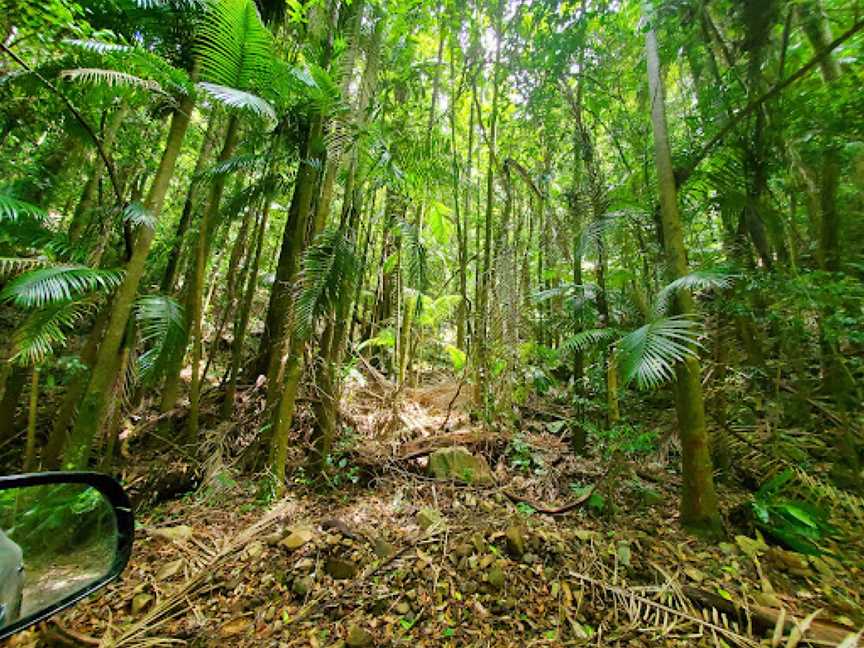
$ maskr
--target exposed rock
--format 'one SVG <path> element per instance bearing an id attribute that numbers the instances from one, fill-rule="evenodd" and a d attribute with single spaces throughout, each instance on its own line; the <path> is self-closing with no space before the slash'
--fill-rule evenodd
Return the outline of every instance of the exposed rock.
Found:
<path id="1" fill-rule="evenodd" d="M 315 534 L 311 528 L 307 527 L 293 527 L 289 529 L 289 533 L 284 539 L 279 542 L 279 545 L 284 547 L 291 551 L 298 549 L 313 539 Z"/>
<path id="2" fill-rule="evenodd" d="M 519 526 L 512 526 L 507 529 L 506 534 L 507 547 L 510 554 L 516 558 L 521 558 L 525 551 L 525 544 L 524 529 Z"/>
<path id="3" fill-rule="evenodd" d="M 181 568 L 184 562 L 182 558 L 163 564 L 156 573 L 157 580 L 166 580 L 176 575 Z"/>
<path id="4" fill-rule="evenodd" d="M 163 538 L 174 541 L 187 541 L 193 536 L 193 530 L 190 526 L 184 525 L 179 525 L 179 526 L 159 528 L 149 530 L 149 534 L 152 536 Z"/>
<path id="5" fill-rule="evenodd" d="M 443 527 L 443 519 L 440 512 L 435 509 L 427 507 L 424 507 L 418 512 L 416 517 L 418 525 L 425 531 L 434 525 Z"/>
<path id="6" fill-rule="evenodd" d="M 153 594 L 145 593 L 139 593 L 133 597 L 131 608 L 132 615 L 136 615 L 146 610 L 151 605 L 154 600 Z"/>
<path id="7" fill-rule="evenodd" d="M 663 497 L 660 493 L 653 489 L 649 488 L 646 488 L 641 491 L 641 495 L 642 503 L 646 506 L 654 506 L 663 503 Z"/>
<path id="8" fill-rule="evenodd" d="M 373 550 L 376 556 L 380 559 L 386 559 L 396 553 L 396 548 L 391 544 L 381 538 L 375 538 L 373 545 Z"/>
<path id="9" fill-rule="evenodd" d="M 503 589 L 505 582 L 505 577 L 502 569 L 498 565 L 491 567 L 487 573 L 487 579 L 491 587 L 497 590 Z"/>
<path id="10" fill-rule="evenodd" d="M 305 577 L 297 578 L 293 581 L 292 590 L 295 594 L 301 597 L 305 597 L 314 586 L 314 580 L 310 575 Z"/>
<path id="11" fill-rule="evenodd" d="M 487 462 L 482 456 L 474 456 L 464 445 L 438 449 L 429 456 L 429 470 L 438 479 L 456 480 L 471 484 L 488 485 L 494 483 L 494 478 Z"/>
<path id="12" fill-rule="evenodd" d="M 356 625 L 352 625 L 349 630 L 345 643 L 349 648 L 366 648 L 373 645 L 374 639 L 371 633 L 364 629 Z"/>
<path id="13" fill-rule="evenodd" d="M 295 569 L 298 571 L 312 571 L 315 566 L 315 561 L 311 558 L 303 558 L 295 564 Z"/>
<path id="14" fill-rule="evenodd" d="M 348 560 L 332 558 L 327 560 L 325 567 L 326 573 L 336 580 L 341 580 L 354 578 L 357 574 L 358 568 L 356 564 Z"/>

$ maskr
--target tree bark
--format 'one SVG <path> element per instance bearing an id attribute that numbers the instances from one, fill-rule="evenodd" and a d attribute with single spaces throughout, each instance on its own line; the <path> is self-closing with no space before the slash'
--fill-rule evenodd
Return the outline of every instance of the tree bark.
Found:
<path id="1" fill-rule="evenodd" d="M 155 233 L 153 229 L 142 227 L 137 234 L 131 258 L 127 265 L 123 281 L 115 293 L 111 308 L 111 315 L 99 349 L 87 389 L 79 408 L 79 412 L 71 435 L 65 463 L 68 468 L 84 468 L 88 464 L 93 439 L 103 423 L 116 375 L 116 359 L 144 270 L 147 258 Z M 195 100 L 191 95 L 185 95 L 173 115 L 163 155 L 146 200 L 143 206 L 155 220 L 160 214 L 189 123 Z"/>
<path id="2" fill-rule="evenodd" d="M 706 427 L 699 360 L 692 357 L 676 366 L 675 398 L 682 452 L 682 465 L 681 522 L 685 528 L 710 537 L 718 537 L 723 532 L 713 480 L 713 471 Z M 688 274 L 688 270 L 682 223 L 678 210 L 676 186 L 666 124 L 665 103 L 656 33 L 652 25 L 646 33 L 646 48 L 651 116 L 654 135 L 654 150 L 660 194 L 661 215 L 664 235 L 664 248 L 672 279 Z M 688 316 L 695 313 L 695 304 L 689 291 L 679 291 L 674 301 L 675 314 Z M 650 2 L 645 1 L 645 12 L 649 20 L 653 18 Z"/>

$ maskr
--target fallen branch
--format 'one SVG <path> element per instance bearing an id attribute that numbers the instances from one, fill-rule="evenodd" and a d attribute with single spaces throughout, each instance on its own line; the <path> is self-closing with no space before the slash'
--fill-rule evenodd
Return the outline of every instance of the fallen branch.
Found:
<path id="1" fill-rule="evenodd" d="M 588 491 L 569 503 L 559 507 L 549 507 L 531 500 L 528 498 L 518 495 L 507 489 L 501 489 L 501 492 L 514 503 L 523 503 L 528 505 L 537 512 L 548 515 L 559 515 L 567 513 L 579 507 L 589 500 L 599 486 L 610 472 L 608 468 L 591 487 Z"/>
<path id="2" fill-rule="evenodd" d="M 783 632 L 791 632 L 796 626 L 796 619 L 784 610 L 753 604 L 745 607 L 708 591 L 690 586 L 684 586 L 681 591 L 695 604 L 703 608 L 714 609 L 738 621 L 743 627 L 749 617 L 755 629 L 760 632 L 769 631 L 781 624 Z M 832 646 L 838 645 L 855 632 L 831 621 L 813 618 L 805 634 L 808 644 L 822 644 Z"/>

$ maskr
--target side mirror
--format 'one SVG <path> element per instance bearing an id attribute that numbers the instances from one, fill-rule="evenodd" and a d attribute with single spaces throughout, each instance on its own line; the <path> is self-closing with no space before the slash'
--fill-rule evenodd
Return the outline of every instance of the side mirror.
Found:
<path id="1" fill-rule="evenodd" d="M 134 520 L 128 497 L 119 483 L 107 475 L 85 472 L 56 472 L 0 477 L 0 640 L 71 606 L 116 578 L 125 568 L 131 553 L 134 531 Z"/>

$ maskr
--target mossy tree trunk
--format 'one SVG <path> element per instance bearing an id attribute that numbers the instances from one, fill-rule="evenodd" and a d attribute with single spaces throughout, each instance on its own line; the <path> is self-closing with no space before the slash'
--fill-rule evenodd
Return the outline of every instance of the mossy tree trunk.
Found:
<path id="1" fill-rule="evenodd" d="M 125 275 L 113 298 L 110 316 L 72 432 L 64 463 L 69 468 L 84 468 L 88 465 L 93 440 L 104 421 L 110 399 L 114 397 L 113 388 L 116 380 L 117 356 L 145 268 L 146 261 L 155 233 L 153 229 L 141 227 L 136 235 L 131 258 L 125 268 Z M 164 151 L 144 205 L 153 218 L 157 220 L 161 211 L 189 123 L 194 104 L 192 95 L 185 95 L 173 114 Z"/>
<path id="2" fill-rule="evenodd" d="M 701 368 L 698 359 L 692 357 L 676 366 L 675 398 L 682 455 L 681 523 L 685 528 L 710 537 L 718 537 L 722 530 L 713 478 L 713 471 L 706 425 L 701 379 Z M 682 223 L 678 209 L 676 187 L 666 124 L 665 101 L 656 33 L 652 26 L 646 33 L 646 49 L 651 117 L 654 136 L 654 151 L 659 187 L 664 250 L 672 279 L 686 275 L 688 268 Z M 687 316 L 695 314 L 695 303 L 689 291 L 679 291 L 674 301 L 675 314 Z M 653 18 L 650 3 L 646 1 L 645 8 L 648 19 Z"/>

